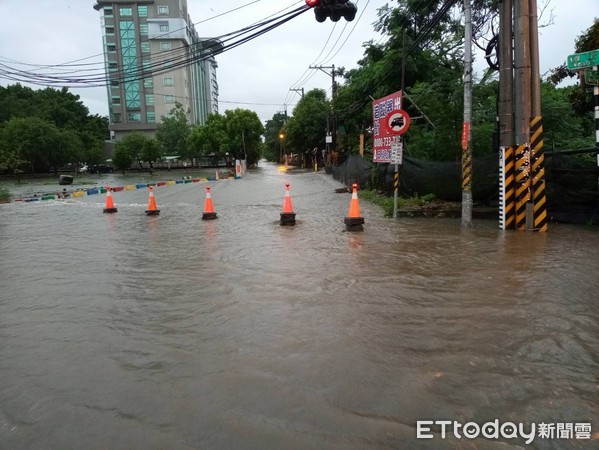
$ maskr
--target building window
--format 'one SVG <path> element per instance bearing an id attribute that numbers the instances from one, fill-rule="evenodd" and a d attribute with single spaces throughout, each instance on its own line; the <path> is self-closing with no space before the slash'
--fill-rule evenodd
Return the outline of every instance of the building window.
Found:
<path id="1" fill-rule="evenodd" d="M 167 24 L 160 24 L 160 31 L 163 32 L 168 32 L 169 30 L 169 25 Z"/>
<path id="2" fill-rule="evenodd" d="M 107 51 L 110 52 L 116 52 L 116 45 L 114 44 L 107 44 Z"/>
<path id="3" fill-rule="evenodd" d="M 158 14 L 161 15 L 168 15 L 169 13 L 169 7 L 167 6 L 158 6 Z"/>
<path id="4" fill-rule="evenodd" d="M 120 82 L 117 80 L 111 80 L 110 83 L 111 86 L 114 87 L 118 87 L 120 86 Z"/>
<path id="5" fill-rule="evenodd" d="M 164 103 L 175 103 L 175 96 L 173 95 L 165 95 L 164 98 Z"/>
<path id="6" fill-rule="evenodd" d="M 128 117 L 129 122 L 140 122 L 141 120 L 141 114 L 139 113 L 130 113 L 129 112 Z"/>
<path id="7" fill-rule="evenodd" d="M 142 66 L 143 70 L 146 74 L 150 74 L 152 69 L 151 68 L 152 64 L 150 59 L 142 59 Z"/>
<path id="8" fill-rule="evenodd" d="M 111 7 L 105 7 L 104 10 L 104 16 L 107 17 L 112 17 L 113 15 L 113 8 Z"/>
<path id="9" fill-rule="evenodd" d="M 146 35 L 147 37 L 148 33 L 149 27 L 147 23 L 143 24 L 139 24 L 139 31 L 140 35 Z"/>
<path id="10" fill-rule="evenodd" d="M 151 106 L 154 105 L 154 95 L 150 94 L 146 94 L 145 96 L 146 104 L 147 106 Z"/>
<path id="11" fill-rule="evenodd" d="M 119 105 L 121 104 L 121 100 L 120 96 L 112 96 L 111 99 L 112 104 Z"/>
<path id="12" fill-rule="evenodd" d="M 117 70 L 118 67 L 116 62 L 109 62 L 108 65 L 109 70 L 113 71 Z"/>
<path id="13" fill-rule="evenodd" d="M 151 78 L 145 78 L 143 84 L 144 82 L 144 88 L 152 88 L 153 86 L 153 79 Z"/>
<path id="14" fill-rule="evenodd" d="M 114 27 L 106 27 L 106 34 L 114 35 L 115 30 Z"/>
<path id="15" fill-rule="evenodd" d="M 116 113 L 112 114 L 112 119 L 113 123 L 120 123 L 121 121 L 121 114 L 119 113 Z"/>
<path id="16" fill-rule="evenodd" d="M 149 123 L 155 123 L 156 121 L 156 113 L 154 112 L 147 112 L 146 115 L 146 121 Z"/>
<path id="17" fill-rule="evenodd" d="M 120 16 L 125 17 L 132 16 L 132 8 L 126 7 L 124 7 L 119 9 Z"/>
<path id="18" fill-rule="evenodd" d="M 142 53 L 150 53 L 151 51 L 151 49 L 150 42 L 146 41 L 140 43 Z"/>
<path id="19" fill-rule="evenodd" d="M 172 49 L 172 45 L 171 42 L 161 42 L 160 45 L 160 49 L 163 51 L 168 51 Z"/>
<path id="20" fill-rule="evenodd" d="M 147 17 L 148 15 L 148 9 L 147 5 L 138 5 L 138 17 Z"/>
<path id="21" fill-rule="evenodd" d="M 127 108 L 139 108 L 141 103 L 140 94 L 140 84 L 137 78 L 138 74 L 138 67 L 137 46 L 135 36 L 135 29 L 133 21 L 121 21 L 119 24 L 120 31 L 121 53 L 122 68 L 125 79 L 125 84 L 124 88 L 125 94 L 125 101 Z"/>
<path id="22" fill-rule="evenodd" d="M 174 86 L 174 78 L 170 77 L 164 77 L 163 81 L 163 85 L 166 86 Z"/>

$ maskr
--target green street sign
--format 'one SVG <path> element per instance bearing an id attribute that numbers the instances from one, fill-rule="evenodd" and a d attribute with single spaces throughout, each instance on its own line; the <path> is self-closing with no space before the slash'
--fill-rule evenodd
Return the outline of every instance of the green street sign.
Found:
<path id="1" fill-rule="evenodd" d="M 570 55 L 568 56 L 567 61 L 568 68 L 572 70 L 585 68 L 595 66 L 599 66 L 599 49 L 592 51 Z"/>
<path id="2" fill-rule="evenodd" d="M 591 70 L 587 69 L 586 71 L 585 69 L 585 80 L 586 84 L 593 85 L 599 85 L 599 71 L 597 70 Z"/>

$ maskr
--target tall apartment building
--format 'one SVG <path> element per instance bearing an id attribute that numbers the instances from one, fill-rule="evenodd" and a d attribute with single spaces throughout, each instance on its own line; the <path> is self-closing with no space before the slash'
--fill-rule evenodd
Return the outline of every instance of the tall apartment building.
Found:
<path id="1" fill-rule="evenodd" d="M 178 101 L 183 106 L 191 124 L 204 124 L 208 114 L 218 112 L 218 84 L 216 74 L 217 64 L 211 51 L 219 49 L 222 44 L 217 40 L 200 38 L 187 11 L 187 0 L 97 0 L 93 8 L 102 13 L 101 23 L 107 82 L 107 91 L 110 115 L 110 129 L 115 140 L 134 130 L 153 135 L 163 116 L 167 116 Z"/>

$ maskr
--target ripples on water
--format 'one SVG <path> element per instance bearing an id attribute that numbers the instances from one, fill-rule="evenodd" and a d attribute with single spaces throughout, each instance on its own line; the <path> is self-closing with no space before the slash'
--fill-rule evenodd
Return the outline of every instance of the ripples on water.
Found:
<path id="1" fill-rule="evenodd" d="M 594 228 L 553 225 L 547 235 L 497 231 L 495 222 L 481 222 L 466 231 L 454 220 L 384 219 L 377 207 L 361 202 L 366 231 L 356 234 L 342 231 L 350 196 L 333 192 L 338 185 L 322 173 L 282 174 L 267 165 L 242 180 L 216 182 L 212 194 L 219 220 L 201 222 L 205 184 L 172 185 L 155 190 L 161 216 L 146 217 L 147 190 L 114 193 L 117 215 L 102 215 L 103 195 L 36 204 L 1 205 L 0 209 L 0 448 L 412 448 L 426 443 L 414 441 L 416 420 L 547 422 L 592 422 L 594 432 L 599 431 L 599 356 L 598 306 L 599 236 Z M 299 224 L 293 228 L 278 225 L 287 178 Z M 473 443 L 435 439 L 429 448 L 446 448 Z M 559 448 L 567 442 L 558 440 L 534 445 Z M 491 441 L 476 441 L 477 448 L 489 448 Z"/>

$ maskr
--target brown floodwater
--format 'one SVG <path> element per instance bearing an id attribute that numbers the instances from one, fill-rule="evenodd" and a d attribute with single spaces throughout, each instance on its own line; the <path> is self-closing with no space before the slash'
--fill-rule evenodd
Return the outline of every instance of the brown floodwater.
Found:
<path id="1" fill-rule="evenodd" d="M 241 180 L 222 180 L 211 184 L 217 221 L 201 221 L 206 183 L 177 184 L 154 189 L 161 216 L 146 217 L 148 189 L 113 193 L 117 214 L 103 214 L 103 194 L 64 200 L 0 205 L 0 449 L 43 448 L 53 449 L 396 448 L 524 448 L 522 439 L 416 440 L 417 420 L 493 421 L 523 423 L 591 422 L 592 440 L 534 440 L 538 448 L 598 448 L 599 442 L 599 233 L 596 227 L 551 225 L 548 234 L 500 232 L 495 221 L 480 221 L 468 230 L 452 219 L 387 219 L 379 207 L 360 201 L 366 229 L 358 234 L 343 231 L 351 196 L 334 192 L 340 185 L 322 172 L 284 173 L 265 162 Z M 287 180 L 291 183 L 291 196 L 298 222 L 295 227 L 281 227 L 278 222 Z"/>

